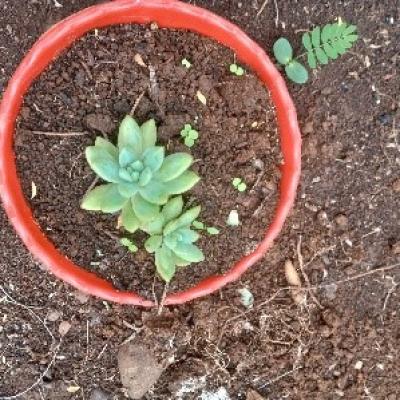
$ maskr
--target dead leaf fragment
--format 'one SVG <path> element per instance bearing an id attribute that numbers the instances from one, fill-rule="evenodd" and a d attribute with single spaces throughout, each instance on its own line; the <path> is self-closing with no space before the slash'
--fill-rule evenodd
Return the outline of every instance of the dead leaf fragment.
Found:
<path id="1" fill-rule="evenodd" d="M 67 392 L 71 393 L 75 393 L 79 391 L 80 389 L 80 387 L 78 386 L 70 386 L 67 388 Z"/>
<path id="2" fill-rule="evenodd" d="M 304 291 L 300 289 L 302 286 L 301 280 L 299 275 L 291 260 L 287 259 L 285 263 L 285 273 L 287 281 L 289 285 L 294 287 L 290 292 L 292 298 L 294 302 L 298 305 L 304 304 L 306 299 Z"/>
<path id="3" fill-rule="evenodd" d="M 147 66 L 143 60 L 142 56 L 138 53 L 134 55 L 134 61 L 139 65 L 143 67 L 147 68 Z"/>
<path id="4" fill-rule="evenodd" d="M 207 100 L 205 96 L 201 91 L 197 91 L 197 97 L 200 102 L 204 105 L 208 104 L 207 103 Z"/>
<path id="5" fill-rule="evenodd" d="M 34 199 L 37 195 L 37 188 L 36 184 L 32 181 L 31 186 L 31 199 Z"/>
<path id="6" fill-rule="evenodd" d="M 254 390 L 250 389 L 247 393 L 246 400 L 265 400 L 265 398 L 259 394 L 259 393 Z"/>

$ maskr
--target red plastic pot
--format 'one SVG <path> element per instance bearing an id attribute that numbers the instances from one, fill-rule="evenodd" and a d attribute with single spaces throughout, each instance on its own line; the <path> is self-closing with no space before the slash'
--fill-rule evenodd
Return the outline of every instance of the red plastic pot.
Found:
<path id="1" fill-rule="evenodd" d="M 25 94 L 36 77 L 56 58 L 59 53 L 71 45 L 73 41 L 93 29 L 121 23 L 144 23 L 156 22 L 161 27 L 186 29 L 212 38 L 235 51 L 239 59 L 251 67 L 268 88 L 275 104 L 284 161 L 280 186 L 280 196 L 272 223 L 267 230 L 264 238 L 254 252 L 242 258 L 224 275 L 209 277 L 186 291 L 168 294 L 164 305 L 180 304 L 216 291 L 231 282 L 236 280 L 249 268 L 263 257 L 281 230 L 294 202 L 300 175 L 301 163 L 301 137 L 297 121 L 296 111 L 283 79 L 263 50 L 236 26 L 224 19 L 206 10 L 174 0 L 117 0 L 112 2 L 91 7 L 77 13 L 55 25 L 38 40 L 21 63 L 10 81 L 0 107 L 0 195 L 8 217 L 18 234 L 32 254 L 56 276 L 81 291 L 113 302 L 149 307 L 154 306 L 153 302 L 145 299 L 134 293 L 117 290 L 107 281 L 74 264 L 59 252 L 40 229 L 24 197 L 17 174 L 14 158 L 13 141 L 16 120 Z"/>

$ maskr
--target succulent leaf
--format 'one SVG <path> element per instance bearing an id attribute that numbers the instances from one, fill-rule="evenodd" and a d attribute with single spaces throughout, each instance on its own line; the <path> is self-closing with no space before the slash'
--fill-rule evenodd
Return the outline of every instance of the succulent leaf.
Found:
<path id="1" fill-rule="evenodd" d="M 138 193 L 132 198 L 132 207 L 135 214 L 138 219 L 143 222 L 147 222 L 153 220 L 158 216 L 159 212 L 159 206 L 151 203 L 146 200 Z"/>
<path id="2" fill-rule="evenodd" d="M 125 167 L 134 162 L 136 159 L 137 158 L 134 152 L 128 147 L 123 147 L 119 152 L 119 164 L 121 167 Z"/>
<path id="3" fill-rule="evenodd" d="M 170 282 L 175 273 L 176 268 L 172 251 L 163 245 L 162 247 L 156 250 L 155 255 L 155 262 L 158 273 L 162 279 L 166 282 Z"/>
<path id="4" fill-rule="evenodd" d="M 182 196 L 177 196 L 168 201 L 162 210 L 162 213 L 164 217 L 165 223 L 167 223 L 176 218 L 182 213 L 183 205 L 183 201 Z"/>
<path id="5" fill-rule="evenodd" d="M 199 182 L 200 178 L 197 174 L 192 171 L 186 171 L 178 177 L 173 180 L 167 182 L 166 187 L 170 195 L 177 194 L 181 194 L 189 190 Z"/>
<path id="6" fill-rule="evenodd" d="M 158 235 L 162 234 L 163 231 L 164 221 L 162 214 L 159 214 L 157 217 L 150 221 L 146 223 L 141 224 L 140 228 L 142 230 L 150 235 Z"/>
<path id="7" fill-rule="evenodd" d="M 165 151 L 164 147 L 158 146 L 151 146 L 146 149 L 143 154 L 143 159 L 144 165 L 148 167 L 154 172 L 158 171 L 162 165 L 164 161 Z"/>
<path id="8" fill-rule="evenodd" d="M 199 262 L 204 261 L 205 258 L 203 252 L 196 246 L 195 245 L 186 243 L 178 242 L 173 251 L 175 255 L 184 260 L 195 263 L 195 262 Z"/>
<path id="9" fill-rule="evenodd" d="M 150 119 L 141 125 L 140 130 L 141 128 L 143 150 L 146 150 L 147 148 L 155 146 L 157 139 L 157 129 L 156 124 L 154 119 Z"/>
<path id="10" fill-rule="evenodd" d="M 119 192 L 116 184 L 106 184 L 98 186 L 90 191 L 83 199 L 81 204 L 81 208 L 85 210 L 94 211 L 101 211 L 105 213 L 113 213 L 121 210 L 127 199 L 121 196 Z"/>
<path id="11" fill-rule="evenodd" d="M 139 188 L 139 191 L 143 198 L 150 202 L 155 204 L 162 205 L 168 201 L 169 195 L 166 188 L 164 184 L 153 179 L 149 185 Z"/>
<path id="12" fill-rule="evenodd" d="M 118 184 L 118 190 L 122 197 L 129 198 L 133 196 L 139 190 L 139 186 L 137 185 L 138 184 L 133 182 L 131 183 L 122 182 Z"/>
<path id="13" fill-rule="evenodd" d="M 136 154 L 141 154 L 143 149 L 142 134 L 139 126 L 135 120 L 131 116 L 127 115 L 123 120 L 119 128 L 118 143 L 118 148 L 121 149 L 125 147 L 131 147 Z"/>
<path id="14" fill-rule="evenodd" d="M 168 223 L 167 224 L 164 229 L 164 235 L 167 235 L 178 229 L 183 227 L 190 226 L 191 224 L 198 216 L 200 214 L 201 208 L 200 206 L 197 206 L 190 209 L 184 213 L 178 218 L 173 220 Z"/>
<path id="15" fill-rule="evenodd" d="M 177 235 L 181 235 L 181 239 L 180 241 L 184 243 L 195 243 L 200 237 L 200 235 L 198 233 L 194 231 L 189 228 L 181 228 L 176 231 Z"/>
<path id="16" fill-rule="evenodd" d="M 119 176 L 119 165 L 117 160 L 103 147 L 88 146 L 85 151 L 86 158 L 91 168 L 99 177 L 108 182 L 117 183 L 121 180 Z"/>
<path id="17" fill-rule="evenodd" d="M 98 136 L 95 141 L 95 147 L 104 148 L 114 159 L 118 159 L 118 151 L 117 147 L 113 145 L 110 141 L 107 140 L 102 137 Z"/>
<path id="18" fill-rule="evenodd" d="M 121 221 L 122 225 L 128 232 L 133 233 L 138 229 L 140 225 L 140 221 L 139 220 L 134 213 L 131 201 L 127 201 L 122 210 L 121 217 Z"/>
<path id="19" fill-rule="evenodd" d="M 156 250 L 160 248 L 162 244 L 163 238 L 161 235 L 156 235 L 149 237 L 146 241 L 144 245 L 147 252 L 150 253 L 154 253 Z"/>
<path id="20" fill-rule="evenodd" d="M 193 161 L 193 157 L 187 153 L 176 153 L 170 155 L 166 157 L 162 165 L 157 174 L 157 179 L 163 182 L 168 182 L 173 180 L 181 175 L 190 167 Z"/>

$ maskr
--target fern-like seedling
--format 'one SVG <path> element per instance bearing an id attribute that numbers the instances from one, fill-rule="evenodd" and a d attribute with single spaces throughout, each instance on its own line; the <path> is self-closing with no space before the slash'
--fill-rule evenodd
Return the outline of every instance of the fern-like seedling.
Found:
<path id="1" fill-rule="evenodd" d="M 306 68 L 297 60 L 303 56 L 306 56 L 308 65 L 311 69 L 315 69 L 319 65 L 326 65 L 330 60 L 334 60 L 347 52 L 358 38 L 356 25 L 349 25 L 339 17 L 337 22 L 314 28 L 311 32 L 304 33 L 302 39 L 302 43 L 305 49 L 305 53 L 297 58 L 293 56 L 293 49 L 289 41 L 285 38 L 279 38 L 275 43 L 273 47 L 274 55 L 280 65 L 284 66 L 286 74 L 290 80 L 296 83 L 302 84 L 308 81 L 308 73 Z"/>
<path id="2" fill-rule="evenodd" d="M 319 64 L 326 65 L 330 59 L 336 60 L 341 55 L 345 54 L 352 46 L 358 38 L 356 25 L 349 25 L 345 22 L 339 19 L 337 23 L 329 24 L 325 25 L 321 30 L 321 26 L 315 28 L 310 32 L 303 33 L 302 42 L 307 54 L 307 61 L 310 68 L 314 69 Z"/>

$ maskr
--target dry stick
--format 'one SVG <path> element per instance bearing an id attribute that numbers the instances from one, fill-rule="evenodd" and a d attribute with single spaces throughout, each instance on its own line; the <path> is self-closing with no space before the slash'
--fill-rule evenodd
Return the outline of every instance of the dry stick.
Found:
<path id="1" fill-rule="evenodd" d="M 275 23 L 276 27 L 278 27 L 279 21 L 279 10 L 277 2 L 277 0 L 274 0 L 275 9 L 276 13 Z"/>
<path id="2" fill-rule="evenodd" d="M 36 319 L 42 324 L 48 333 L 51 338 L 52 338 L 53 342 L 55 342 L 55 340 L 54 336 L 43 320 L 32 310 L 35 309 L 42 309 L 42 307 L 39 307 L 27 306 L 17 301 L 10 296 L 6 291 L 2 285 L 0 285 L 0 289 L 4 294 L 6 297 L 7 301 L 13 304 L 25 309 Z"/>
<path id="3" fill-rule="evenodd" d="M 256 18 L 258 18 L 264 10 L 267 5 L 269 1 L 270 0 L 265 0 L 261 7 L 257 13 Z"/>
<path id="4" fill-rule="evenodd" d="M 308 276 L 305 272 L 304 270 L 304 266 L 303 257 L 301 251 L 301 246 L 302 238 L 300 235 L 299 238 L 296 249 L 297 249 L 297 255 L 300 268 L 303 277 L 306 283 L 308 288 L 312 287 L 311 286 L 311 283 Z M 323 309 L 322 305 L 320 303 L 310 288 L 309 293 L 316 305 L 321 309 Z"/>
<path id="5" fill-rule="evenodd" d="M 96 176 L 95 178 L 86 191 L 84 195 L 84 197 L 95 187 L 99 180 L 99 177 Z"/>
<path id="6" fill-rule="evenodd" d="M 160 303 L 159 302 L 158 313 L 157 315 L 161 315 L 161 314 L 163 310 L 164 304 L 166 297 L 169 285 L 167 282 L 164 286 L 164 288 Z"/>
<path id="7" fill-rule="evenodd" d="M 133 117 L 136 110 L 139 104 L 146 92 L 146 90 L 144 90 L 139 96 L 136 100 L 131 110 L 129 115 Z"/>
<path id="8" fill-rule="evenodd" d="M 90 133 L 88 132 L 56 132 L 36 131 L 31 131 L 32 134 L 37 135 L 50 136 L 59 137 L 63 137 L 82 136 L 87 135 Z"/>
<path id="9" fill-rule="evenodd" d="M 35 388 L 40 384 L 41 384 L 43 379 L 54 364 L 60 348 L 62 341 L 60 341 L 55 350 L 53 354 L 53 356 L 50 362 L 47 366 L 46 368 L 36 381 L 30 386 L 26 389 L 14 395 L 10 396 L 0 397 L 0 400 L 11 400 L 19 398 L 23 396 Z"/>

